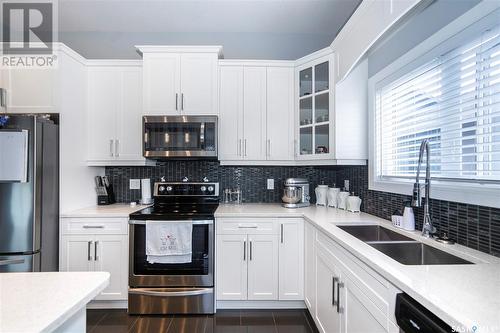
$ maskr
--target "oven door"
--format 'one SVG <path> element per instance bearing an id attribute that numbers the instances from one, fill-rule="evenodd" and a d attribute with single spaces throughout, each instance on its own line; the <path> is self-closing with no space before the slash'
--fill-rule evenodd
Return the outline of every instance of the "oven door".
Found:
<path id="1" fill-rule="evenodd" d="M 131 288 L 144 287 L 212 287 L 214 284 L 214 220 L 195 220 L 169 221 L 170 222 L 193 222 L 192 241 L 192 260 L 190 263 L 172 264 L 166 264 L 156 263 L 152 264 L 147 261 L 145 248 L 146 240 L 146 226 L 145 221 L 129 220 L 129 285 Z"/>
<path id="2" fill-rule="evenodd" d="M 183 158 L 192 157 L 217 158 L 217 116 L 143 116 L 143 155 L 147 158 Z"/>

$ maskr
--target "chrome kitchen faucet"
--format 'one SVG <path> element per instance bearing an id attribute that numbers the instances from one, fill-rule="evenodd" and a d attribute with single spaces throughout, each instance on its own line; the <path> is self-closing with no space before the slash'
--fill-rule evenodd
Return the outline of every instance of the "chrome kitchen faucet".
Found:
<path id="1" fill-rule="evenodd" d="M 422 230 L 422 236 L 429 237 L 437 231 L 432 225 L 432 221 L 429 210 L 430 188 L 431 183 L 430 174 L 430 145 L 428 139 L 424 139 L 421 144 L 419 154 L 416 178 L 413 189 L 412 204 L 413 207 L 422 207 L 422 199 L 421 188 L 424 187 L 425 189 L 425 201 L 423 205 L 424 209 L 424 218 Z M 426 151 L 426 169 L 425 182 L 422 186 L 419 181 L 420 175 L 420 170 L 423 158 L 424 151 Z"/>

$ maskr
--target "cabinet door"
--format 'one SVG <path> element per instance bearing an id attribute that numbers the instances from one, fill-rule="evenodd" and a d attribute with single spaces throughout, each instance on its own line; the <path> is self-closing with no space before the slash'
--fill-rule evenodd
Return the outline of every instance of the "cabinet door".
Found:
<path id="1" fill-rule="evenodd" d="M 124 235 L 97 235 L 95 238 L 94 246 L 93 250 L 95 254 L 95 271 L 105 271 L 110 273 L 110 283 L 107 288 L 103 290 L 97 299 L 104 300 L 123 300 L 127 299 L 128 278 L 128 236 Z"/>
<path id="2" fill-rule="evenodd" d="M 142 72 L 141 68 L 128 67 L 123 69 L 121 75 L 122 79 L 121 83 L 120 108 L 117 119 L 117 134 L 116 155 L 119 160 L 144 160 L 142 153 Z"/>
<path id="3" fill-rule="evenodd" d="M 308 308 L 312 316 L 314 317 L 316 313 L 316 276 L 315 253 L 315 248 L 314 244 L 315 240 L 315 228 L 309 223 L 305 223 L 305 244 L 304 248 L 305 258 L 305 288 L 304 297 L 306 305 Z"/>
<path id="4" fill-rule="evenodd" d="M 337 333 L 341 331 L 341 315 L 337 308 L 336 302 L 338 298 L 336 287 L 337 287 L 337 283 L 333 283 L 335 279 L 340 280 L 340 275 L 333 266 L 329 258 L 318 249 L 316 251 L 316 291 L 316 314 L 315 316 L 319 331 L 323 333 Z"/>
<path id="5" fill-rule="evenodd" d="M 61 271 L 94 271 L 94 240 L 93 235 L 68 235 L 62 237 L 61 262 L 60 267 Z"/>
<path id="6" fill-rule="evenodd" d="M 7 107 L 11 113 L 34 112 L 54 112 L 57 105 L 56 85 L 57 83 L 57 69 L 43 68 L 30 69 L 24 68 L 12 68 L 3 70 L 3 88 L 7 89 Z"/>
<path id="7" fill-rule="evenodd" d="M 217 55 L 197 54 L 181 54 L 181 81 L 180 97 L 181 113 L 191 115 L 217 114 Z"/>
<path id="8" fill-rule="evenodd" d="M 279 272 L 278 267 L 279 251 L 278 236 L 274 235 L 248 235 L 249 256 L 248 265 L 248 300 L 278 300 L 278 276 Z"/>
<path id="9" fill-rule="evenodd" d="M 88 69 L 88 133 L 88 153 L 87 160 L 102 160 L 115 160 L 116 119 L 119 109 L 119 102 L 121 94 L 121 75 L 120 71 L 112 67 L 97 67 Z"/>
<path id="10" fill-rule="evenodd" d="M 217 235 L 217 239 L 216 278 L 217 300 L 247 300 L 247 268 L 248 252 L 247 250 L 248 244 L 246 235 Z"/>
<path id="11" fill-rule="evenodd" d="M 243 67 L 237 66 L 220 67 L 220 101 L 220 116 L 219 121 L 220 125 L 219 138 L 219 156 L 220 160 L 238 160 L 242 158 L 243 122 Z"/>
<path id="12" fill-rule="evenodd" d="M 269 67 L 267 70 L 267 109 L 267 118 L 266 123 L 267 131 L 266 152 L 268 160 L 294 160 L 293 123 L 293 116 L 294 112 L 293 105 L 293 90 L 294 76 L 293 68 L 279 67 Z"/>
<path id="13" fill-rule="evenodd" d="M 143 54 L 143 93 L 144 115 L 176 115 L 180 114 L 180 56 L 177 54 L 158 54 Z"/>
<path id="14" fill-rule="evenodd" d="M 266 83 L 266 67 L 244 67 L 244 97 L 243 101 L 244 107 L 244 129 L 243 152 L 244 158 L 248 160 L 266 160 L 265 148 L 266 136 Z"/>
<path id="15" fill-rule="evenodd" d="M 344 275 L 341 285 L 340 294 L 340 301 L 343 319 L 342 322 L 342 332 L 348 333 L 353 332 L 362 332 L 379 333 L 393 331 L 387 319 L 387 316 L 377 308 L 375 304 L 354 284 L 352 280 L 348 278 Z"/>
<path id="16" fill-rule="evenodd" d="M 302 219 L 283 219 L 280 224 L 279 262 L 279 300 L 303 300 L 304 278 L 304 225 Z"/>

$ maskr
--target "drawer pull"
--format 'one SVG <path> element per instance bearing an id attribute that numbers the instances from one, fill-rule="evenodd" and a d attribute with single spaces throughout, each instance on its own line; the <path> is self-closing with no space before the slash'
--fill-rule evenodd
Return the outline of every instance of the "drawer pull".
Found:
<path id="1" fill-rule="evenodd" d="M 94 260 L 93 259 L 93 258 L 91 254 L 91 248 L 93 241 L 88 241 L 88 261 Z"/>
<path id="2" fill-rule="evenodd" d="M 83 228 L 86 229 L 102 229 L 106 226 L 102 225 L 83 225 Z"/>
<path id="3" fill-rule="evenodd" d="M 256 225 L 238 225 L 238 228 L 243 229 L 255 229 L 259 227 Z"/>

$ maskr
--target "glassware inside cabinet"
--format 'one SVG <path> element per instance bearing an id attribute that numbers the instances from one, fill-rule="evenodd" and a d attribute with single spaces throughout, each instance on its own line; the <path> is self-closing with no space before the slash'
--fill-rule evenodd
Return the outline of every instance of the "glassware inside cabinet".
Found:
<path id="1" fill-rule="evenodd" d="M 313 140 L 312 130 L 312 126 L 301 128 L 300 129 L 300 153 L 301 155 L 305 155 L 312 154 Z"/>
<path id="2" fill-rule="evenodd" d="M 329 124 L 325 124 L 323 125 L 319 125 L 315 127 L 315 153 L 318 154 L 324 154 L 329 153 Z"/>
<path id="3" fill-rule="evenodd" d="M 325 91 L 329 89 L 329 64 L 328 62 L 324 62 L 315 66 L 315 74 L 314 91 L 317 92 Z"/>
<path id="4" fill-rule="evenodd" d="M 300 100 L 299 105 L 300 103 L 300 124 L 301 126 L 308 125 L 312 124 L 313 120 L 312 101 L 312 97 L 308 97 L 310 98 L 305 98 Z"/>
<path id="5" fill-rule="evenodd" d="M 322 93 L 324 94 L 316 95 L 315 98 L 315 122 L 317 123 L 321 123 L 329 121 L 329 94 L 327 93 Z"/>

